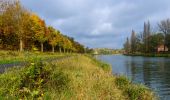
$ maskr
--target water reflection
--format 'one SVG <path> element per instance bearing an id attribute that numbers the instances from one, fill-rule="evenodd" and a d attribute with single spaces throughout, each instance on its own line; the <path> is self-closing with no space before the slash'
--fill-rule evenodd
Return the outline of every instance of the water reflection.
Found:
<path id="1" fill-rule="evenodd" d="M 130 78 L 133 82 L 138 83 L 142 83 L 148 86 L 153 89 L 160 95 L 161 99 L 165 100 L 169 100 L 170 96 L 170 58 L 163 58 L 159 57 L 155 58 L 149 57 L 132 57 L 120 55 L 101 55 L 96 57 L 112 65 L 112 72 L 116 74 L 121 74 L 125 75 Z"/>

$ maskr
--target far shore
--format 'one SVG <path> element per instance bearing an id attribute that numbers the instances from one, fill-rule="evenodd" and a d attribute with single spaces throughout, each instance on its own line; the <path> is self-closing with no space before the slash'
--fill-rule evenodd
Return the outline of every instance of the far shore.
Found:
<path id="1" fill-rule="evenodd" d="M 170 57 L 170 53 L 165 53 L 167 54 L 163 53 L 153 53 L 149 54 L 149 53 L 146 54 L 142 53 L 138 53 L 134 54 L 130 53 L 132 54 L 124 54 L 122 55 L 129 56 L 138 56 L 151 57 Z"/>

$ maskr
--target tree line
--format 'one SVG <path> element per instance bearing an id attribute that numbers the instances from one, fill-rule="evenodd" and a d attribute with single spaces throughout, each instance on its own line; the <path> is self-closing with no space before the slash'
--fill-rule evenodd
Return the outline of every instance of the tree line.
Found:
<path id="1" fill-rule="evenodd" d="M 163 51 L 161 52 L 165 53 L 167 47 L 170 51 L 170 19 L 166 19 L 161 21 L 160 21 L 157 26 L 158 26 L 157 31 L 158 32 L 154 32 L 151 30 L 151 26 L 149 20 L 148 22 L 144 22 L 143 32 L 136 34 L 134 30 L 132 30 L 131 36 L 129 39 L 127 36 L 126 42 L 124 44 L 124 49 L 126 54 L 144 53 L 155 53 L 159 52 L 157 50 L 160 45 L 164 46 L 163 47 Z"/>
<path id="2" fill-rule="evenodd" d="M 55 48 L 56 49 L 60 52 L 77 52 L 82 53 L 86 50 L 85 49 L 83 45 L 75 41 L 74 38 L 66 36 L 60 31 L 56 29 L 51 26 L 47 26 L 44 20 L 42 19 L 36 14 L 23 7 L 19 1 L 20 0 L 1 0 L 0 3 L 0 49 L 7 50 L 18 50 L 20 51 L 37 49 L 41 51 L 41 52 L 46 51 L 50 51 L 55 52 Z"/>

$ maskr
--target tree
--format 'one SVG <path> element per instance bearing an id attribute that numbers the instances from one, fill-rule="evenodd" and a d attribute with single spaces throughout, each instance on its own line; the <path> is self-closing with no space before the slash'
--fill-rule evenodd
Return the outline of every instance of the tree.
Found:
<path id="1" fill-rule="evenodd" d="M 127 39 L 124 45 L 125 52 L 128 54 L 130 53 L 130 43 L 128 37 L 127 38 Z"/>
<path id="2" fill-rule="evenodd" d="M 145 23 L 144 24 L 143 36 L 144 50 L 145 53 L 148 53 L 149 51 L 150 46 L 149 41 L 151 35 L 150 22 L 148 20 L 148 23 L 143 22 Z"/>
<path id="3" fill-rule="evenodd" d="M 48 32 L 44 21 L 40 19 L 37 15 L 33 14 L 31 17 L 32 27 L 32 29 L 31 27 L 33 34 L 34 32 L 34 39 L 40 42 L 41 46 L 41 52 L 43 52 L 43 43 L 48 40 Z"/>
<path id="4" fill-rule="evenodd" d="M 136 52 L 144 52 L 144 48 L 143 39 L 143 33 L 139 33 L 138 35 L 137 33 L 136 40 Z"/>
<path id="5" fill-rule="evenodd" d="M 50 34 L 49 43 L 52 47 L 52 52 L 54 53 L 55 46 L 58 45 L 60 46 L 62 37 L 61 38 L 60 31 L 56 30 L 52 27 L 48 27 L 49 32 Z"/>
<path id="6" fill-rule="evenodd" d="M 166 39 L 166 45 L 170 50 L 170 34 L 167 34 L 166 37 L 165 41 Z"/>
<path id="7" fill-rule="evenodd" d="M 170 39 L 166 37 L 170 37 L 167 35 L 170 34 L 170 19 L 165 19 L 167 20 L 163 20 L 158 24 L 159 28 L 160 31 L 163 32 L 164 36 L 164 52 L 165 50 L 165 46 L 170 43 L 169 42 L 168 40 L 170 40 Z"/>
<path id="8" fill-rule="evenodd" d="M 163 43 L 163 39 L 164 39 L 163 35 L 160 33 L 156 34 L 154 34 L 150 37 L 150 41 L 149 42 L 151 46 L 150 47 L 151 52 L 156 52 L 157 47 Z"/>
<path id="9" fill-rule="evenodd" d="M 59 30 L 55 30 L 54 28 L 46 27 L 45 21 L 43 20 L 38 16 L 37 15 L 30 12 L 26 9 L 20 4 L 19 0 L 0 0 L 0 47 L 6 49 L 15 50 L 13 49 L 18 49 L 21 51 L 23 51 L 23 49 L 28 49 L 28 50 L 35 45 L 37 45 L 41 44 L 41 50 L 43 53 L 43 48 L 45 44 L 46 49 L 49 49 L 52 45 L 53 53 L 55 47 L 59 47 L 59 51 L 61 52 L 61 48 L 65 49 L 68 51 L 72 51 L 71 50 L 76 52 L 83 53 L 85 50 L 83 45 L 75 41 L 74 40 L 73 38 L 63 35 L 62 34 Z"/>
<path id="10" fill-rule="evenodd" d="M 136 52 L 136 35 L 134 30 L 132 30 L 131 39 L 131 51 L 132 53 Z"/>
<path id="11" fill-rule="evenodd" d="M 29 21 L 30 15 L 30 13 L 25 9 L 21 6 L 19 1 L 14 1 L 16 2 L 9 2 L 11 3 L 7 4 L 7 8 L 6 6 L 5 9 L 2 15 L 2 20 L 3 18 L 2 23 L 3 31 L 4 35 L 8 35 L 11 34 L 15 36 L 16 34 L 16 36 L 19 40 L 19 43 L 20 51 L 23 51 L 23 40 L 28 36 L 29 36 L 26 31 L 26 29 L 25 29 Z"/>
<path id="12" fill-rule="evenodd" d="M 59 48 L 59 52 L 61 53 L 63 51 L 60 49 L 65 47 L 63 47 L 64 45 L 64 41 L 65 43 L 64 36 L 63 37 L 62 33 L 58 32 L 61 34 L 58 34 L 58 39 L 57 44 Z M 65 49 L 64 48 L 64 52 L 65 52 Z"/>
<path id="13" fill-rule="evenodd" d="M 68 53 L 69 51 L 70 50 L 72 49 L 72 44 L 70 40 L 66 37 L 64 37 L 63 40 L 63 48 L 65 53 L 66 49 Z"/>

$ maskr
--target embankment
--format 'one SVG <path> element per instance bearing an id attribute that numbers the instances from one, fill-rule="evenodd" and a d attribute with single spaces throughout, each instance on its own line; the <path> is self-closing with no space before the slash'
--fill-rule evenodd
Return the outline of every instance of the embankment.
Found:
<path id="1" fill-rule="evenodd" d="M 156 98 L 153 92 L 149 89 L 142 85 L 137 85 L 132 83 L 123 76 L 114 76 L 111 72 L 111 67 L 107 64 L 101 62 L 88 56 L 80 55 L 76 55 L 59 61 L 43 62 L 33 62 L 28 66 L 20 68 L 11 68 L 6 72 L 0 75 L 0 99 L 36 99 L 55 100 L 53 99 L 70 100 L 108 100 L 155 100 Z"/>

